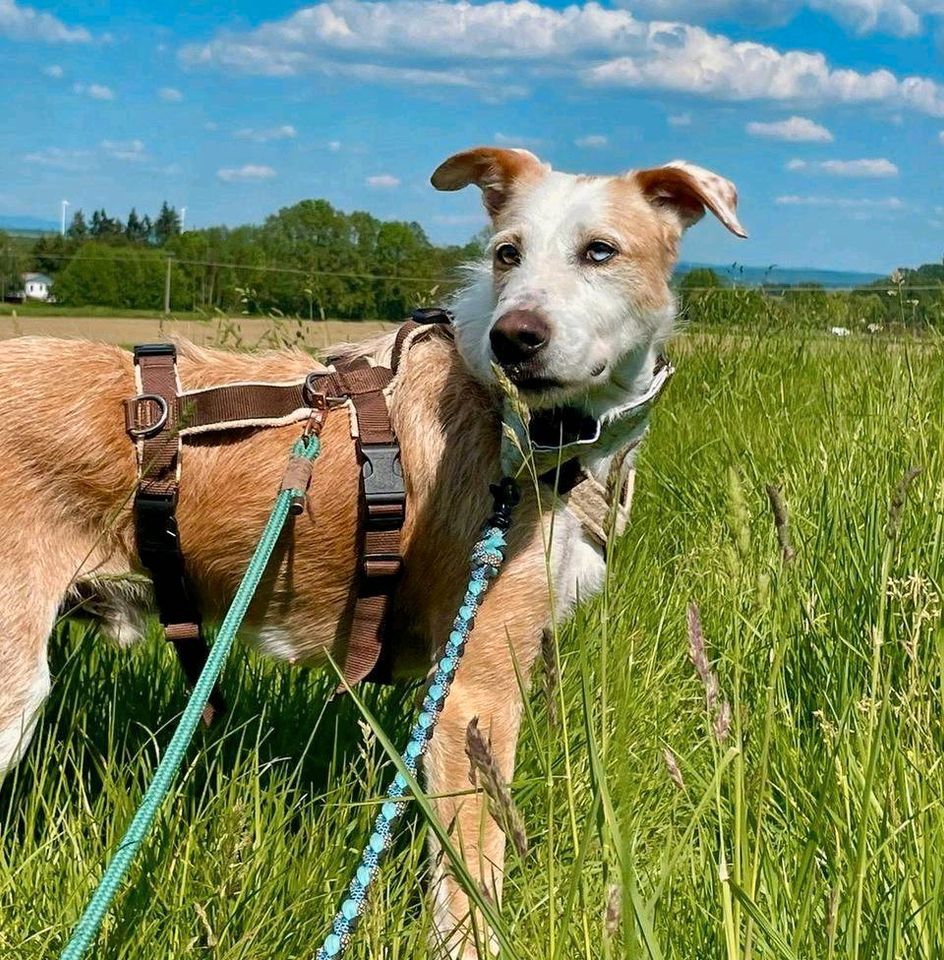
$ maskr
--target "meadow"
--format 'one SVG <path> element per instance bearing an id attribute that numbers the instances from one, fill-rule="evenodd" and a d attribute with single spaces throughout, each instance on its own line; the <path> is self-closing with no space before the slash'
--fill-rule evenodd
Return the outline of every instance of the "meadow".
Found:
<path id="1" fill-rule="evenodd" d="M 815 333 L 744 330 L 683 335 L 672 347 L 678 374 L 658 408 L 640 463 L 632 523 L 611 558 L 607 589 L 559 631 L 533 681 L 512 792 L 528 832 L 527 852 L 512 851 L 501 914 L 506 958 L 739 958 L 937 958 L 944 943 L 944 689 L 944 343 L 937 337 L 831 339 Z M 333 680 L 322 673 L 282 670 L 239 650 L 225 672 L 224 690 L 232 709 L 219 728 L 202 734 L 93 955 L 106 960 L 191 956 L 228 960 L 311 958 L 331 919 L 393 767 L 368 713 L 395 745 L 404 743 L 417 690 L 363 688 L 364 711 L 348 697 L 327 702 Z M 185 699 L 172 655 L 157 638 L 125 654 L 98 642 L 90 627 L 77 620 L 64 622 L 51 647 L 55 688 L 27 759 L 0 789 L 0 956 L 26 960 L 55 956 L 130 817 Z M 398 960 L 424 956 L 430 920 L 424 897 L 426 827 L 420 810 L 412 812 L 349 956 Z"/>

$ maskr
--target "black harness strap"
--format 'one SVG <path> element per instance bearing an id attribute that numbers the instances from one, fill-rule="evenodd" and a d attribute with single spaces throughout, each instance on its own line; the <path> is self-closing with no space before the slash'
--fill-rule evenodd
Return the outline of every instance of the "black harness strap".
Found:
<path id="1" fill-rule="evenodd" d="M 176 349 L 172 343 L 136 345 L 134 355 L 142 393 L 125 403 L 128 433 L 140 444 L 140 478 L 133 505 L 136 545 L 139 558 L 152 580 L 159 618 L 164 627 L 166 639 L 173 644 L 191 689 L 201 674 L 209 652 L 201 631 L 201 617 L 185 567 L 176 517 L 180 441 L 177 396 Z M 204 723 L 209 725 L 217 712 L 223 712 L 225 705 L 219 690 L 214 687 L 204 713 Z"/>

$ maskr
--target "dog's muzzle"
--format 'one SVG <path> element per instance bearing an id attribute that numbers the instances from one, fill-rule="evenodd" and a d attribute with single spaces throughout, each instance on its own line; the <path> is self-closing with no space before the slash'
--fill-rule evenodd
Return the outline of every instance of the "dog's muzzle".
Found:
<path id="1" fill-rule="evenodd" d="M 538 372 L 536 368 L 536 359 L 549 342 L 551 334 L 550 324 L 540 311 L 530 309 L 513 309 L 497 320 L 490 332 L 491 349 L 497 362 L 514 382 L 535 377 Z"/>

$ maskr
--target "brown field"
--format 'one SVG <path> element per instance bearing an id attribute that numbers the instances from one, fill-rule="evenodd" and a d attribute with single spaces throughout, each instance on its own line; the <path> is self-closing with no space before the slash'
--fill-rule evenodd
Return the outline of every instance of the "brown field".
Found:
<path id="1" fill-rule="evenodd" d="M 238 333 L 243 347 L 275 346 L 273 320 L 263 317 L 236 317 L 222 323 L 216 320 L 205 321 L 128 317 L 34 316 L 0 316 L 0 340 L 31 335 L 89 339 L 124 345 L 163 339 L 172 336 L 183 337 L 199 345 L 237 345 L 233 335 Z M 330 320 L 298 323 L 285 320 L 277 334 L 280 342 L 294 342 L 297 333 L 301 333 L 301 345 L 316 349 L 340 342 L 360 340 L 395 325 L 376 321 L 351 322 Z"/>

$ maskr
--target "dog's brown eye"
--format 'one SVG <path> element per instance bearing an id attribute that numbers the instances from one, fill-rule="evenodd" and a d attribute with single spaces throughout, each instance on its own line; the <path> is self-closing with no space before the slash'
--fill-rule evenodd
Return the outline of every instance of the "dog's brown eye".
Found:
<path id="1" fill-rule="evenodd" d="M 598 240 L 590 242 L 585 251 L 585 258 L 590 261 L 598 264 L 607 262 L 615 256 L 618 252 L 616 248 L 607 242 Z"/>
<path id="2" fill-rule="evenodd" d="M 499 245 L 495 250 L 495 258 L 501 265 L 509 267 L 519 265 L 521 261 L 521 255 L 519 250 L 514 244 L 505 242 Z"/>

